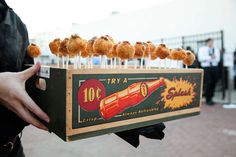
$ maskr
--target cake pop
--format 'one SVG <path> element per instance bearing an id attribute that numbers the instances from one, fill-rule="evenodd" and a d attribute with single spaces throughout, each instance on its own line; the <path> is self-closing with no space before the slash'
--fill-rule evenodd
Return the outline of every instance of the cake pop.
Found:
<path id="1" fill-rule="evenodd" d="M 151 41 L 147 41 L 148 46 L 149 44 L 150 54 L 150 58 L 151 60 L 155 60 L 157 57 L 156 53 L 155 52 L 156 47 L 155 44 L 154 45 Z"/>
<path id="2" fill-rule="evenodd" d="M 60 44 L 59 50 L 62 54 L 62 67 L 65 68 L 65 62 L 64 57 L 66 56 L 68 59 L 69 53 L 68 48 L 67 47 L 69 39 L 70 38 L 64 38 L 64 39 Z M 68 68 L 68 64 L 67 63 L 66 68 Z"/>
<path id="3" fill-rule="evenodd" d="M 112 61 L 114 58 L 113 67 L 116 68 L 116 62 L 118 55 L 117 51 L 117 47 L 119 43 L 115 44 L 114 44 L 112 48 L 109 52 L 108 55 L 108 59 L 110 56 L 111 60 L 111 65 L 112 63 Z"/>
<path id="4" fill-rule="evenodd" d="M 39 47 L 37 45 L 33 43 L 31 43 L 27 48 L 27 53 L 30 57 L 35 58 L 41 55 L 41 51 Z"/>
<path id="5" fill-rule="evenodd" d="M 57 57 L 57 66 L 59 69 L 59 64 L 60 56 L 62 56 L 62 55 L 59 50 L 60 45 L 61 41 L 61 39 L 57 38 L 55 39 L 49 43 L 49 46 L 50 50 L 52 53 L 53 54 L 57 56 L 56 59 Z"/>
<path id="6" fill-rule="evenodd" d="M 181 68 L 179 67 L 183 64 L 181 62 L 185 57 L 186 55 L 184 50 L 182 48 L 178 48 L 176 49 L 172 49 L 171 53 L 171 57 L 172 59 L 177 61 L 177 68 Z"/>
<path id="7" fill-rule="evenodd" d="M 81 67 L 81 51 L 85 49 L 86 43 L 86 41 L 81 38 L 81 37 L 76 34 L 72 35 L 71 35 L 70 39 L 69 39 L 67 47 L 70 54 L 76 56 L 74 66 L 74 68 L 77 68 L 78 65 L 80 69 Z"/>
<path id="8" fill-rule="evenodd" d="M 97 38 L 96 36 L 94 37 L 89 40 L 88 41 L 86 45 L 86 51 L 88 52 L 89 56 L 89 60 L 90 64 L 89 62 L 90 68 L 93 68 L 93 64 L 92 60 L 93 56 L 96 56 L 95 51 L 94 53 L 93 47 L 94 43 Z"/>
<path id="9" fill-rule="evenodd" d="M 195 56 L 194 53 L 193 53 L 190 51 L 186 51 L 185 54 L 186 54 L 184 59 L 183 60 L 184 65 L 185 63 L 186 68 L 189 68 L 187 67 L 193 64 L 195 60 Z"/>
<path id="10" fill-rule="evenodd" d="M 169 56 L 170 51 L 169 50 L 166 46 L 165 44 L 160 44 L 156 49 L 156 53 L 157 57 L 161 59 L 162 60 L 166 58 L 168 56 Z M 164 60 L 164 68 L 166 68 L 166 60 Z"/>
<path id="11" fill-rule="evenodd" d="M 135 70 L 137 67 L 137 59 L 141 59 L 140 68 L 142 68 L 143 63 L 143 59 L 145 52 L 146 48 L 144 44 L 141 42 L 136 42 L 134 46 L 135 47 L 135 51 L 134 58 L 136 59 L 135 62 Z"/>
<path id="12" fill-rule="evenodd" d="M 36 58 L 40 56 L 41 55 L 41 51 L 39 47 L 35 44 L 31 43 L 27 48 L 27 53 L 30 57 L 34 58 L 34 62 L 36 62 Z"/>
<path id="13" fill-rule="evenodd" d="M 120 60 L 126 60 L 127 63 L 128 59 L 129 59 L 133 58 L 135 51 L 135 49 L 133 45 L 131 45 L 128 41 L 124 41 L 122 42 L 119 44 L 118 44 L 117 48 L 116 52 L 117 50 L 117 54 L 120 59 L 119 61 L 119 65 L 121 66 L 121 62 Z M 127 68 L 126 66 L 125 68 Z"/>
<path id="14" fill-rule="evenodd" d="M 112 41 L 108 39 L 109 38 L 105 36 L 101 36 L 101 37 L 96 39 L 93 46 L 93 49 L 95 53 L 100 55 L 101 57 L 102 55 L 102 59 L 101 68 L 105 68 L 106 64 L 106 56 L 108 52 L 109 52 L 113 45 L 113 42 Z"/>

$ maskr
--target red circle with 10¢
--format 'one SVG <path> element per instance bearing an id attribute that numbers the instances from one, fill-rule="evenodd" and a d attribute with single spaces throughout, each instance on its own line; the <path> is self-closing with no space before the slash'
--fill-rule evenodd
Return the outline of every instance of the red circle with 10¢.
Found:
<path id="1" fill-rule="evenodd" d="M 91 111 L 98 110 L 100 105 L 100 101 L 105 97 L 105 87 L 103 84 L 103 83 L 96 79 L 90 79 L 83 82 L 78 91 L 77 99 L 78 97 L 78 102 L 81 108 L 87 111 Z"/>

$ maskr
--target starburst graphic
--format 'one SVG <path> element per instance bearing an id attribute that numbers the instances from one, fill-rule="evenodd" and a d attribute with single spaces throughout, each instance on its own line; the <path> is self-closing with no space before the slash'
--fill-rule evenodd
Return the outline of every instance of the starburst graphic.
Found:
<path id="1" fill-rule="evenodd" d="M 176 109 L 182 107 L 186 106 L 192 103 L 192 102 L 196 95 L 196 92 L 194 91 L 196 86 L 196 83 L 191 83 L 188 81 L 181 78 L 179 80 L 175 79 L 172 81 L 165 79 L 166 87 L 165 89 L 161 95 L 162 97 L 162 101 L 164 101 L 164 108 Z"/>

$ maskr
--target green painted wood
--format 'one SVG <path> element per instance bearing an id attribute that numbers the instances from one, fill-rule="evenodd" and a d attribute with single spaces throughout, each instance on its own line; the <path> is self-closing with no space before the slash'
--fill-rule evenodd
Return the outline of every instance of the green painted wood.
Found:
<path id="1" fill-rule="evenodd" d="M 64 69 L 60 69 L 50 68 L 50 78 L 41 78 L 46 80 L 46 91 L 43 91 L 35 87 L 36 78 L 37 79 L 41 77 L 36 76 L 30 80 L 31 88 L 34 88 L 33 93 L 30 94 L 33 98 L 36 103 L 42 110 L 48 114 L 50 118 L 50 122 L 48 126 L 48 124 L 46 124 L 49 128 L 49 130 L 53 132 L 58 135 L 58 136 L 64 140 L 66 140 L 66 88 L 66 70 Z"/>

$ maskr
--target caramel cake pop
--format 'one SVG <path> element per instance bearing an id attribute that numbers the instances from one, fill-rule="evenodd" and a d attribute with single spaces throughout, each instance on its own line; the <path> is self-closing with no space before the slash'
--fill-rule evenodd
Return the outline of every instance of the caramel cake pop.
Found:
<path id="1" fill-rule="evenodd" d="M 51 54 L 58 55 L 59 55 L 60 52 L 59 49 L 61 41 L 59 38 L 57 38 L 55 39 L 49 43 L 49 47 L 51 52 L 53 53 Z"/>
<path id="2" fill-rule="evenodd" d="M 172 49 L 171 53 L 171 57 L 173 60 L 177 60 L 177 68 L 180 68 L 181 64 L 180 60 L 181 61 L 185 58 L 185 54 L 186 55 L 184 50 L 182 48 L 178 48 L 176 49 Z"/>
<path id="3" fill-rule="evenodd" d="M 110 53 L 111 53 L 113 57 L 118 57 L 117 48 L 117 47 L 119 43 L 116 44 L 115 43 L 110 51 Z"/>
<path id="4" fill-rule="evenodd" d="M 36 63 L 37 62 L 36 59 L 38 57 L 41 55 L 41 51 L 39 47 L 35 44 L 31 43 L 32 44 L 28 45 L 27 49 L 27 53 L 30 57 L 34 58 L 34 62 Z"/>
<path id="5" fill-rule="evenodd" d="M 121 60 L 126 60 L 127 63 L 127 60 L 132 58 L 134 57 L 135 49 L 133 45 L 131 45 L 128 41 L 124 41 L 122 42 L 121 43 L 117 45 L 117 50 L 116 48 L 117 54 L 118 56 L 120 60 L 119 60 L 119 65 L 121 68 L 121 63 L 120 59 Z"/>
<path id="6" fill-rule="evenodd" d="M 105 36 L 101 36 L 101 37 L 96 39 L 94 43 L 93 48 L 94 52 L 100 55 L 105 55 L 109 52 L 113 45 L 112 41 L 110 40 L 106 37 Z"/>
<path id="7" fill-rule="evenodd" d="M 172 54 L 171 56 L 172 50 L 173 49 L 169 49 L 169 55 L 167 56 L 167 60 L 168 59 L 172 60 Z"/>
<path id="8" fill-rule="evenodd" d="M 170 52 L 168 48 L 167 48 L 165 44 L 160 44 L 156 49 L 156 53 L 157 57 L 161 58 L 159 59 L 165 59 L 168 55 L 169 57 Z"/>
<path id="9" fill-rule="evenodd" d="M 185 52 L 182 48 L 178 48 L 176 49 L 172 49 L 171 52 L 171 58 L 174 60 L 183 60 L 185 57 Z"/>
<path id="10" fill-rule="evenodd" d="M 93 68 L 93 61 L 92 63 L 93 56 L 97 56 L 96 55 L 94 52 L 93 47 L 94 43 L 97 38 L 96 36 L 94 37 L 89 40 L 88 41 L 86 45 L 86 48 L 85 48 L 87 52 L 89 55 L 89 68 Z"/>
<path id="11" fill-rule="evenodd" d="M 66 38 L 60 43 L 59 50 L 63 55 L 64 56 L 66 56 L 68 53 L 67 45 L 69 40 L 69 38 Z"/>
<path id="12" fill-rule="evenodd" d="M 40 49 L 36 44 L 32 43 L 27 47 L 27 53 L 30 57 L 35 58 L 40 56 L 41 54 L 41 50 Z"/>
<path id="13" fill-rule="evenodd" d="M 149 66 L 148 67 L 149 63 L 150 58 L 149 60 L 150 56 L 150 48 L 148 43 L 144 42 L 143 43 L 145 47 L 144 55 L 145 59 L 145 62 L 146 66 L 145 66 L 147 70 Z"/>
<path id="14" fill-rule="evenodd" d="M 156 47 L 155 44 L 154 45 L 151 41 L 147 41 L 147 43 L 149 46 L 150 52 L 150 56 L 151 60 L 155 60 L 157 58 L 157 54 L 155 52 Z"/>
<path id="15" fill-rule="evenodd" d="M 187 69 L 188 67 L 189 66 L 193 64 L 195 60 L 195 56 L 194 53 L 193 53 L 190 51 L 185 51 L 185 59 L 184 57 L 183 62 L 185 65 Z"/>
<path id="16" fill-rule="evenodd" d="M 137 59 L 141 59 L 140 66 L 141 69 L 143 64 L 143 59 L 145 52 L 146 48 L 144 44 L 141 42 L 136 42 L 134 46 L 135 47 L 135 51 L 134 58 L 136 59 L 135 62 L 135 70 L 137 67 Z"/>
<path id="17" fill-rule="evenodd" d="M 145 45 L 144 57 L 148 57 L 150 53 L 150 49 L 149 44 L 148 44 L 145 42 L 143 42 L 144 47 Z"/>
<path id="18" fill-rule="evenodd" d="M 62 52 L 62 67 L 65 68 L 64 57 L 64 56 L 68 56 L 69 55 L 67 46 L 69 39 L 70 38 L 65 38 L 60 44 L 59 50 L 61 54 Z"/>
<path id="19" fill-rule="evenodd" d="M 111 67 L 112 69 L 113 67 L 116 68 L 116 62 L 118 55 L 117 51 L 117 47 L 119 43 L 115 44 L 114 44 L 112 48 L 107 55 L 108 57 L 109 59 L 110 57 Z"/>
<path id="20" fill-rule="evenodd" d="M 56 58 L 57 62 L 57 67 L 59 68 L 60 55 L 61 57 L 62 55 L 59 50 L 60 45 L 61 41 L 61 39 L 57 38 L 55 39 L 49 43 L 49 47 L 51 52 L 52 52 L 52 54 L 56 55 L 57 60 Z"/>
<path id="21" fill-rule="evenodd" d="M 164 62 L 164 68 L 168 67 L 166 65 L 166 59 L 168 55 L 169 57 L 170 52 L 168 48 L 167 48 L 165 44 L 161 44 L 159 45 L 158 45 L 155 51 L 156 51 L 156 53 L 157 57 L 161 59 L 161 60 L 165 59 Z M 163 61 L 160 62 L 163 63 Z M 162 64 L 157 64 L 160 65 Z"/>
<path id="22" fill-rule="evenodd" d="M 86 48 L 88 43 L 86 43 L 85 46 L 81 51 L 81 56 L 84 58 L 88 58 L 91 54 L 90 52 L 89 54 L 89 50 L 88 52 Z"/>
<path id="23" fill-rule="evenodd" d="M 78 65 L 80 69 L 81 67 L 81 52 L 84 48 L 85 50 L 86 42 L 86 41 L 81 38 L 81 37 L 76 34 L 72 35 L 71 35 L 70 39 L 69 39 L 67 47 L 70 54 L 71 55 L 77 56 L 75 58 L 74 64 L 74 68 L 76 69 Z"/>
<path id="24" fill-rule="evenodd" d="M 86 51 L 88 52 L 89 56 L 93 56 L 94 54 L 93 46 L 95 41 L 97 38 L 98 37 L 93 37 L 92 39 L 88 40 L 88 42 L 86 44 Z"/>
<path id="25" fill-rule="evenodd" d="M 144 44 L 141 42 L 136 42 L 134 46 L 135 50 L 134 58 L 142 58 L 144 56 L 145 50 L 146 49 Z"/>
<path id="26" fill-rule="evenodd" d="M 117 45 L 117 53 L 118 57 L 122 59 L 122 60 L 129 59 L 133 58 L 134 57 L 135 49 L 133 45 L 131 45 L 128 41 L 125 41 L 121 42 L 121 43 Z"/>
<path id="27" fill-rule="evenodd" d="M 70 54 L 75 54 L 73 55 L 77 54 L 84 49 L 86 45 L 86 41 L 81 38 L 81 37 L 76 34 L 72 35 L 71 35 L 70 39 L 69 39 L 67 47 Z"/>
<path id="28" fill-rule="evenodd" d="M 81 50 L 81 57 L 85 58 L 86 59 L 85 68 L 86 69 L 91 67 L 90 64 L 91 60 L 90 62 L 91 53 L 90 55 L 89 50 L 88 52 L 86 48 L 88 43 L 87 41 L 85 47 L 85 48 Z"/>
<path id="29" fill-rule="evenodd" d="M 105 68 L 106 66 L 106 58 L 105 58 L 108 52 L 109 52 L 113 45 L 113 42 L 112 41 L 108 39 L 109 38 L 105 36 L 101 36 L 101 37 L 96 39 L 93 46 L 93 49 L 95 53 L 100 55 L 101 57 L 102 55 L 101 68 Z"/>

